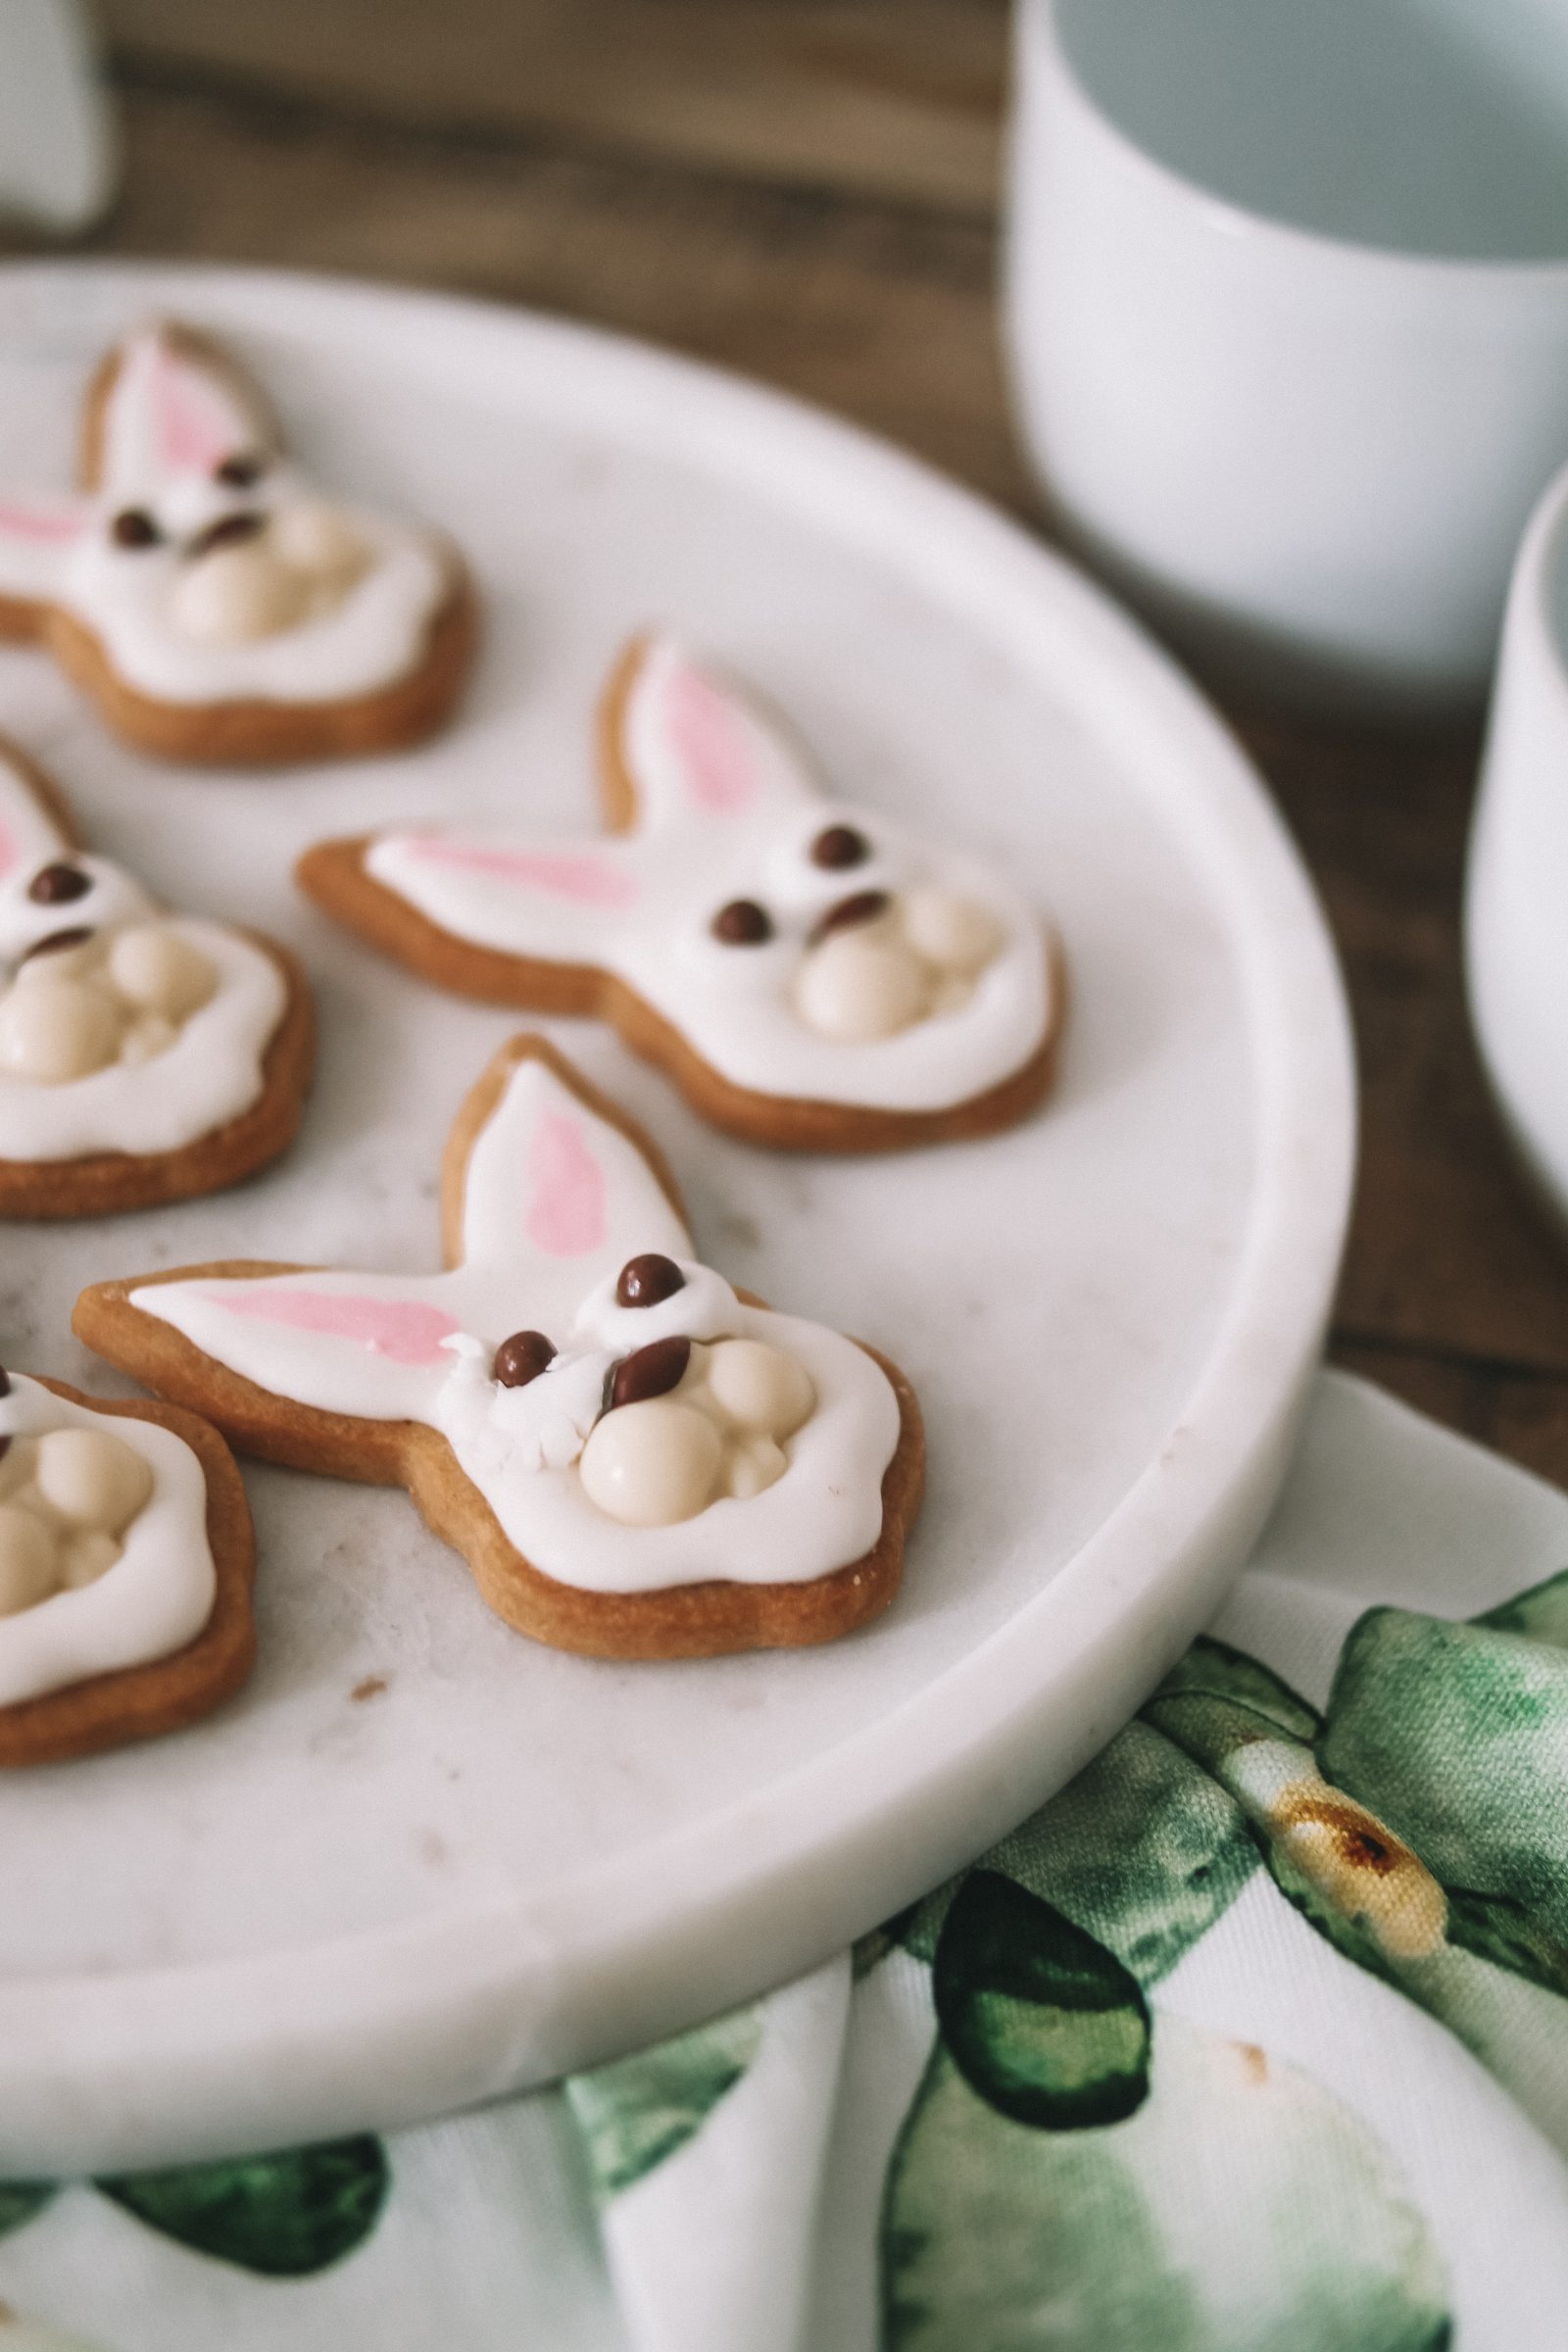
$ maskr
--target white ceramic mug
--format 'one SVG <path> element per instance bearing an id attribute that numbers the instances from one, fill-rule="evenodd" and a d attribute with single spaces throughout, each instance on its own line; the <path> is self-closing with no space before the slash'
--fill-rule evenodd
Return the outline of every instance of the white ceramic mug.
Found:
<path id="1" fill-rule="evenodd" d="M 1543 496 L 1520 547 L 1510 592 L 1466 878 L 1466 964 L 1472 1018 L 1496 1098 L 1525 1160 L 1547 1194 L 1568 1216 L 1568 472 L 1565 466 Z"/>
<path id="2" fill-rule="evenodd" d="M 1311 703 L 1425 710 L 1480 701 L 1490 671 L 1511 557 L 1532 503 L 1568 449 L 1568 13 L 1559 0 L 1019 0 L 1006 294 L 1013 381 L 1023 434 L 1063 526 L 1203 664 L 1221 676 Z"/>
<path id="3" fill-rule="evenodd" d="M 86 227 L 105 208 L 113 191 L 116 164 L 114 133 L 108 98 L 98 71 L 96 40 L 81 0 L 0 0 L 0 217 L 14 216 L 57 233 L 72 233 Z"/>

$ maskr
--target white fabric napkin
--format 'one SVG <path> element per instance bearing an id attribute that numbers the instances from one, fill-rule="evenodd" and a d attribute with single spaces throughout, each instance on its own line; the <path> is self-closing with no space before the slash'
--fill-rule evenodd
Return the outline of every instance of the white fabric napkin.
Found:
<path id="1" fill-rule="evenodd" d="M 416 2132 L 105 2183 L 0 2187 L 0 2294 L 41 2331 L 0 2328 L 0 2352 L 57 2352 L 77 2338 L 106 2352 L 1558 2352 L 1568 2326 L 1568 1498 L 1343 1375 L 1322 1375 L 1288 1488 L 1243 1583 L 1213 1630 L 1081 1779 L 966 1874 L 810 1977 L 694 2034 L 549 2091 Z"/>

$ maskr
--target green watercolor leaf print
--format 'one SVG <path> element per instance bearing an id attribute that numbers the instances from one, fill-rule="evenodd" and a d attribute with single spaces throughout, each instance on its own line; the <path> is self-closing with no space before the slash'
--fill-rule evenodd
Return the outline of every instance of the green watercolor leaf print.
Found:
<path id="1" fill-rule="evenodd" d="M 1479 1894 L 1466 1889 L 1448 1890 L 1448 1938 L 1450 1943 L 1556 1994 L 1568 1994 L 1568 1945 L 1522 1905 L 1509 1897 Z"/>
<path id="2" fill-rule="evenodd" d="M 1568 1941 L 1568 1651 L 1513 1632 L 1385 1608 L 1370 1611 L 1353 1626 L 1342 1653 L 1318 1748 L 1325 1770 L 1338 1785 L 1375 1809 L 1447 1886 L 1511 1900 L 1559 1941 Z"/>
<path id="3" fill-rule="evenodd" d="M 56 2193 L 56 2183 L 40 2180 L 0 2181 L 0 2236 L 20 2227 L 48 2205 Z"/>
<path id="4" fill-rule="evenodd" d="M 1038 1894 L 1102 1944 L 1150 1989 L 1219 1918 L 1261 1861 L 1291 1904 L 1346 1958 L 1398 1988 L 1448 2027 L 1484 2061 L 1563 2151 L 1568 2154 L 1568 2033 L 1557 1999 L 1568 1994 L 1568 1570 L 1464 1625 L 1380 1608 L 1351 1628 L 1324 1718 L 1264 1664 L 1206 1637 L 1194 1644 L 1129 1728 L 1072 1785 L 984 1858 L 984 1866 Z M 942 1888 L 891 1927 L 915 1956 L 931 1961 L 962 1879 Z"/>
<path id="5" fill-rule="evenodd" d="M 1478 1626 L 1515 1635 L 1551 1646 L 1568 1648 L 1568 1570 L 1563 1571 L 1471 1620 Z"/>
<path id="6" fill-rule="evenodd" d="M 1207 1698 L 1232 1714 L 1241 1709 L 1289 1739 L 1311 1741 L 1320 1725 L 1316 1711 L 1286 1683 L 1260 1661 L 1210 1636 L 1200 1636 L 1157 1688 L 1150 1707 L 1166 1700 Z"/>
<path id="7" fill-rule="evenodd" d="M 1367 1954 L 1326 1925 L 1343 1950 L 1383 1972 L 1464 2041 L 1563 2151 L 1568 2154 L 1568 2030 L 1561 2004 L 1568 1987 L 1568 1578 L 1559 1574 L 1467 1624 L 1383 1607 L 1357 1620 L 1344 1646 L 1318 1746 L 1326 1773 L 1380 1815 L 1418 1853 L 1445 1889 L 1445 1936 L 1422 1949 Z"/>
<path id="8" fill-rule="evenodd" d="M 1208 1641 L 1200 1641 L 1157 1689 L 1144 1707 L 1143 1716 L 1228 1789 L 1255 1821 L 1258 1777 L 1252 1767 L 1267 1756 L 1310 1756 L 1310 1744 L 1319 1731 L 1319 1718 L 1289 1688 L 1254 1662 Z"/>
<path id="9" fill-rule="evenodd" d="M 984 1857 L 985 1864 L 1042 1896 L 1115 1954 L 1146 1988 L 1158 1982 L 1222 1915 L 1259 1865 L 1242 1810 L 1202 1768 L 1147 1723 L 1136 1721 L 1061 1793 Z"/>
<path id="10" fill-rule="evenodd" d="M 1135 1721 L 1054 1798 L 980 1859 L 980 1866 L 1007 1877 L 1055 1907 L 1117 1956 L 1146 1988 L 1159 1981 L 1227 1909 L 1260 1862 L 1242 1810 L 1205 1771 L 1151 1726 Z M 955 1880 L 890 1926 L 915 1957 L 930 1961 L 960 1880 Z"/>
<path id="11" fill-rule="evenodd" d="M 697 2132 L 710 2112 L 743 2075 L 759 2047 L 762 2030 L 762 2007 L 756 2003 L 645 2051 L 568 2080 L 567 2096 L 586 2146 L 597 2193 L 605 2199 L 626 2188 L 668 2158 Z"/>
<path id="12" fill-rule="evenodd" d="M 152 2228 L 194 2250 L 269 2277 L 299 2277 L 320 2271 L 351 2253 L 372 2230 L 388 2191 L 388 2166 L 380 2142 L 368 2134 L 263 2156 L 99 2179 L 96 2184 L 105 2194 Z"/>
<path id="13" fill-rule="evenodd" d="M 1001 2114 L 1036 2130 L 1072 2131 L 1122 2120 L 1140 2105 L 1148 2091 L 1149 2018 L 1141 1987 L 1116 1957 L 1048 1903 L 999 1873 L 976 1869 L 965 1879 L 946 1918 L 933 1964 L 933 1992 L 942 2039 L 970 2087 Z"/>
<path id="14" fill-rule="evenodd" d="M 1387 1608 L 1371 1611 L 1350 1630 L 1323 1720 L 1269 1669 L 1210 1640 L 1198 1642 L 1147 1704 L 1144 1717 L 1215 1780 L 1239 1807 L 1280 1891 L 1343 1956 L 1395 1985 L 1444 2023 L 1484 2061 L 1561 2149 L 1568 2154 L 1568 2038 L 1557 1997 L 1568 1994 L 1568 1571 L 1465 1624 Z"/>
<path id="15" fill-rule="evenodd" d="M 1024 2129 L 976 2096 L 950 2055 L 938 2046 L 906 2123 L 886 2182 L 881 2246 L 882 2352 L 1442 2352 L 1450 2334 L 1441 2264 L 1381 2142 L 1332 2093 L 1262 2052 L 1161 2013 L 1155 2021 L 1152 2094 L 1126 2122 L 1062 2135 Z"/>
<path id="16" fill-rule="evenodd" d="M 1311 1741 L 1321 1728 L 1317 1714 L 1269 1670 L 1219 1643 L 1201 1639 L 1146 1705 L 1147 1716 L 1217 1780 L 1240 1806 L 1275 1882 L 1291 1902 L 1349 1959 L 1392 1980 L 1404 1962 L 1428 1958 L 1444 1946 L 1448 1902 L 1437 1878 L 1377 1813 L 1323 1776 Z"/>

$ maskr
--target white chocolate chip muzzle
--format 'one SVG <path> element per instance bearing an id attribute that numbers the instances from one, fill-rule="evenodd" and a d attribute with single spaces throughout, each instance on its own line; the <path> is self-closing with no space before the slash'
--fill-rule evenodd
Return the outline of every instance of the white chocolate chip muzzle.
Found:
<path id="1" fill-rule="evenodd" d="M 212 999 L 219 978 L 211 962 L 167 920 L 150 919 L 75 938 L 68 927 L 63 947 L 45 941 L 23 960 L 0 1000 L 0 1072 L 38 1085 L 67 1085 L 118 1062 L 141 1066 L 174 1044 L 183 1022 Z"/>
<path id="2" fill-rule="evenodd" d="M 973 901 L 929 885 L 895 895 L 865 893 L 866 912 L 858 915 L 856 898 L 829 911 L 805 954 L 794 984 L 793 1002 L 804 1023 L 824 1039 L 862 1044 L 894 1036 L 931 1017 L 958 1010 L 968 1002 L 976 978 L 1004 945 L 1000 928 L 988 911 Z"/>
<path id="3" fill-rule="evenodd" d="M 0 1457 L 0 1619 L 36 1606 L 60 1592 L 77 1590 L 96 1581 L 120 1559 L 127 1531 L 153 1495 L 153 1471 L 144 1456 L 111 1431 L 72 1426 L 8 1441 Z"/>
<path id="4" fill-rule="evenodd" d="M 587 1498 L 609 1516 L 630 1526 L 665 1526 L 689 1519 L 722 1496 L 748 1500 L 781 1479 L 789 1463 L 783 1443 L 808 1419 L 817 1399 L 810 1379 L 794 1358 L 760 1341 L 725 1338 L 710 1345 L 692 1344 L 679 1381 L 668 1392 L 614 1404 L 596 1423 L 583 1448 L 578 1470 Z M 639 1353 L 676 1347 L 668 1340 Z M 637 1366 L 636 1354 L 619 1368 Z"/>
<path id="5" fill-rule="evenodd" d="M 214 543 L 188 553 L 170 599 L 170 617 L 179 634 L 197 645 L 237 646 L 282 634 L 337 611 L 368 566 L 370 556 L 349 517 L 322 500 L 286 501 L 269 514 L 232 516 L 214 525 Z M 244 535 L 220 536 L 238 523 L 247 525 Z"/>

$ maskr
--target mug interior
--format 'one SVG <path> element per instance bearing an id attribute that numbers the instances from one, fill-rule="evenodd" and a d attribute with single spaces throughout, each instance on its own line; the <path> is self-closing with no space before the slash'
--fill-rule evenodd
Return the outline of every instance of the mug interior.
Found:
<path id="1" fill-rule="evenodd" d="M 1561 0 L 1054 0 L 1058 38 L 1073 74 L 1097 108 L 1155 160 L 1235 205 L 1320 235 L 1433 258 L 1529 262 L 1568 260 L 1568 10 Z"/>

